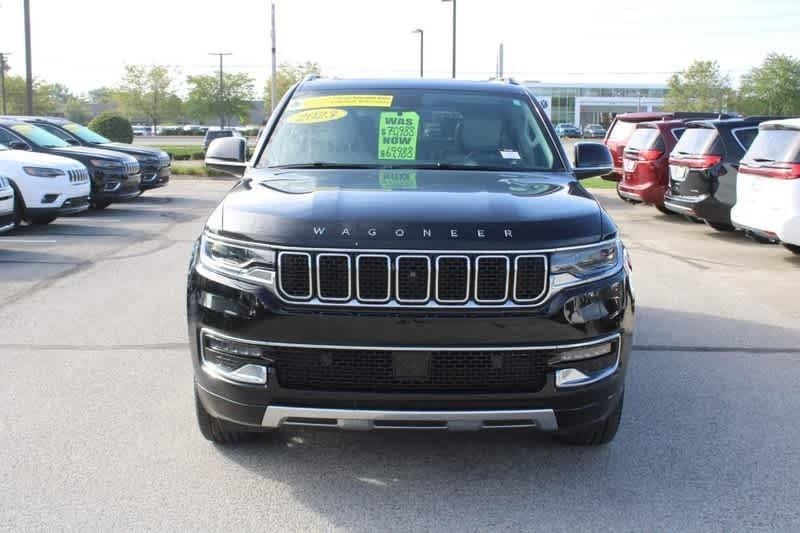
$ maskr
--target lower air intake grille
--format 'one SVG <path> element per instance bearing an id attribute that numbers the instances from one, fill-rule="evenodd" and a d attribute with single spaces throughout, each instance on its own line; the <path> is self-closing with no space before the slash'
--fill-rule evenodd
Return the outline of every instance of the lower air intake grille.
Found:
<path id="1" fill-rule="evenodd" d="M 544 351 L 460 351 L 404 352 L 361 350 L 327 350 L 304 348 L 276 348 L 268 356 L 275 361 L 278 380 L 282 387 L 292 389 L 367 392 L 450 392 L 479 393 L 506 392 L 537 392 L 546 384 L 547 360 L 552 354 Z"/>
<path id="2" fill-rule="evenodd" d="M 311 258 L 309 254 L 296 252 L 281 252 L 279 259 L 279 283 L 281 291 L 288 297 L 298 299 L 307 299 L 311 297 Z"/>

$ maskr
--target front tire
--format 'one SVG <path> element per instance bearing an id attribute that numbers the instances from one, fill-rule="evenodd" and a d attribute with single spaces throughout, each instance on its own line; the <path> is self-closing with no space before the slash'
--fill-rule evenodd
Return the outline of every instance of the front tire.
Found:
<path id="1" fill-rule="evenodd" d="M 800 246 L 787 243 L 783 243 L 783 246 L 788 250 L 794 254 L 800 255 Z"/>
<path id="2" fill-rule="evenodd" d="M 198 426 L 202 435 L 205 439 L 220 445 L 233 445 L 250 440 L 254 439 L 257 434 L 232 428 L 230 424 L 225 421 L 216 418 L 209 414 L 203 406 L 195 391 L 195 404 Z"/>
<path id="3" fill-rule="evenodd" d="M 565 444 L 580 446 L 597 446 L 607 444 L 613 440 L 618 430 L 621 418 L 624 396 L 624 392 L 620 397 L 618 404 L 612 413 L 605 419 L 590 425 L 576 432 L 566 433 L 556 435 L 557 440 Z"/>

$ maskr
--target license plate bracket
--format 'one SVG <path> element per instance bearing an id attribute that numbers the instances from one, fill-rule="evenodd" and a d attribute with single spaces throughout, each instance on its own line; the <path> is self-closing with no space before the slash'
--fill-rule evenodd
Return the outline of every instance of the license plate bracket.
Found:
<path id="1" fill-rule="evenodd" d="M 417 379 L 430 377 L 431 361 L 432 355 L 430 352 L 418 351 L 393 352 L 392 355 L 394 377 L 402 379 L 412 378 Z"/>

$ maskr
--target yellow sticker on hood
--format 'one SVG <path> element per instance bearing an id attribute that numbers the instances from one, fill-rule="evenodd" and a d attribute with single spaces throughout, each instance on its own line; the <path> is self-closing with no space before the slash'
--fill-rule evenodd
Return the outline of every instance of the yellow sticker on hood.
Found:
<path id="1" fill-rule="evenodd" d="M 287 123 L 298 124 L 311 124 L 338 120 L 348 115 L 347 111 L 342 109 L 313 109 L 311 110 L 301 111 L 292 115 L 287 118 Z"/>
<path id="2" fill-rule="evenodd" d="M 391 107 L 393 99 L 393 95 L 329 95 L 323 96 L 303 98 L 291 101 L 288 107 L 289 110 L 302 109 L 309 109 L 333 107 Z"/>

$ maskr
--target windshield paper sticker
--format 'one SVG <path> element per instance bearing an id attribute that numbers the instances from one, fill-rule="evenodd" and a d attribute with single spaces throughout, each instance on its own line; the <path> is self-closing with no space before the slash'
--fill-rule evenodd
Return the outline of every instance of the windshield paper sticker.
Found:
<path id="1" fill-rule="evenodd" d="M 385 169 L 380 171 L 379 176 L 379 183 L 381 188 L 389 190 L 417 189 L 416 172 L 401 169 L 391 170 Z"/>
<path id="2" fill-rule="evenodd" d="M 407 111 L 405 112 L 384 112 L 380 113 L 378 148 L 378 158 L 382 160 L 416 160 L 416 149 L 419 125 L 419 115 L 415 112 Z"/>
<path id="3" fill-rule="evenodd" d="M 342 109 L 313 109 L 311 110 L 301 111 L 287 118 L 287 123 L 298 124 L 312 124 L 337 120 L 345 117 L 349 113 Z"/>
<path id="4" fill-rule="evenodd" d="M 326 96 L 312 97 L 294 100 L 288 106 L 288 110 L 309 109 L 336 107 L 391 107 L 393 99 L 393 95 L 330 95 Z"/>

